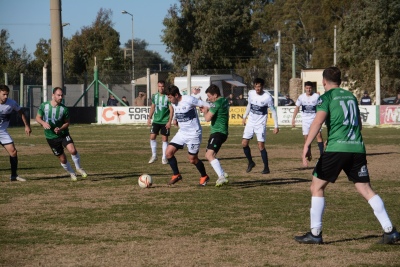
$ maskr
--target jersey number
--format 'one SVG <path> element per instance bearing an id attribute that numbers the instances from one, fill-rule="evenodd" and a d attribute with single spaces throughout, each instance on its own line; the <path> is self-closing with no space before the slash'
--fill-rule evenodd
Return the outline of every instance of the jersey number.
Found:
<path id="1" fill-rule="evenodd" d="M 340 104 L 343 110 L 344 115 L 344 119 L 343 124 L 344 125 L 358 126 L 358 120 L 356 108 L 357 108 L 356 104 L 353 99 L 346 102 L 342 100 L 341 99 Z"/>

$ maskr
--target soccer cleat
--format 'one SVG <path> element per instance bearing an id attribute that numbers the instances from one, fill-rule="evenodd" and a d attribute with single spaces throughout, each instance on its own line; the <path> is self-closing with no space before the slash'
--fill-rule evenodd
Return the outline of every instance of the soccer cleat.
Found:
<path id="1" fill-rule="evenodd" d="M 208 175 L 201 177 L 199 183 L 200 186 L 206 186 L 208 181 L 210 180 L 208 179 L 210 179 Z"/>
<path id="2" fill-rule="evenodd" d="M 229 180 L 228 182 L 227 175 L 228 177 L 227 173 L 225 177 L 225 172 L 224 175 L 219 177 L 216 182 L 215 186 L 218 187 L 220 187 L 226 184 L 228 184 Z"/>
<path id="3" fill-rule="evenodd" d="M 12 181 L 17 181 L 24 182 L 27 180 L 21 177 L 17 176 L 16 177 L 12 177 L 11 176 L 10 181 L 14 182 Z"/>
<path id="4" fill-rule="evenodd" d="M 268 168 L 264 168 L 264 170 L 260 173 L 265 174 L 269 174 L 270 173 L 270 169 L 267 167 Z"/>
<path id="5" fill-rule="evenodd" d="M 398 241 L 400 240 L 400 236 L 398 232 L 397 232 L 395 228 L 393 228 L 393 230 L 389 233 L 384 233 L 381 240 L 377 243 L 384 244 L 393 244 Z"/>
<path id="6" fill-rule="evenodd" d="M 168 164 L 168 160 L 166 158 L 162 158 L 162 164 Z"/>
<path id="7" fill-rule="evenodd" d="M 77 181 L 77 177 L 75 173 L 70 173 L 71 180 L 73 181 Z"/>
<path id="8" fill-rule="evenodd" d="M 182 176 L 179 174 L 175 175 L 173 175 L 171 179 L 168 183 L 168 185 L 172 185 L 178 182 L 178 181 L 182 180 Z"/>
<path id="9" fill-rule="evenodd" d="M 247 170 L 246 171 L 247 173 L 252 172 L 250 171 L 254 168 L 252 167 L 256 167 L 254 166 L 256 165 L 253 161 L 249 163 L 248 166 Z"/>
<path id="10" fill-rule="evenodd" d="M 150 164 L 155 162 L 157 160 L 157 156 L 152 156 L 149 161 L 148 163 Z"/>
<path id="11" fill-rule="evenodd" d="M 88 176 L 86 172 L 81 168 L 82 169 L 77 169 L 77 173 L 78 173 L 83 177 L 81 178 L 86 178 Z"/>
<path id="12" fill-rule="evenodd" d="M 295 236 L 295 240 L 300 243 L 305 244 L 322 244 L 323 242 L 322 235 L 322 231 L 318 236 L 314 236 L 311 232 L 307 232 L 307 233 L 301 236 Z"/>

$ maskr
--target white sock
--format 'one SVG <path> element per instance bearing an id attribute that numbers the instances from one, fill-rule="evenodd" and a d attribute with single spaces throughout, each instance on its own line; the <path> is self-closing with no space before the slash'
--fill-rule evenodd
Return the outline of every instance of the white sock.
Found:
<path id="1" fill-rule="evenodd" d="M 210 162 L 210 163 L 216 173 L 218 177 L 220 177 L 224 175 L 224 172 L 222 168 L 218 159 L 215 159 Z"/>
<path id="2" fill-rule="evenodd" d="M 78 152 L 77 153 L 76 155 L 72 155 L 71 153 L 71 157 L 75 165 L 76 169 L 80 169 L 81 168 L 80 165 L 80 156 Z"/>
<path id="3" fill-rule="evenodd" d="M 153 158 L 154 157 L 158 154 L 156 152 L 157 146 L 157 141 L 155 140 L 150 140 L 150 145 Z"/>
<path id="4" fill-rule="evenodd" d="M 311 231 L 314 236 L 318 236 L 321 232 L 322 228 L 322 217 L 324 212 L 325 202 L 325 198 L 323 197 L 312 197 L 311 200 L 310 219 L 311 227 Z"/>
<path id="5" fill-rule="evenodd" d="M 75 173 L 71 166 L 69 162 L 68 163 L 68 160 L 66 164 L 61 163 L 61 166 L 69 173 Z"/>
<path id="6" fill-rule="evenodd" d="M 163 158 L 166 158 L 166 153 L 165 155 L 167 147 L 168 146 L 168 142 L 162 142 L 162 152 Z"/>
<path id="7" fill-rule="evenodd" d="M 381 198 L 377 194 L 371 198 L 368 202 L 372 208 L 374 212 L 374 213 L 381 225 L 385 233 L 391 232 L 393 228 L 393 226 L 388 215 L 384 206 L 384 204 Z"/>

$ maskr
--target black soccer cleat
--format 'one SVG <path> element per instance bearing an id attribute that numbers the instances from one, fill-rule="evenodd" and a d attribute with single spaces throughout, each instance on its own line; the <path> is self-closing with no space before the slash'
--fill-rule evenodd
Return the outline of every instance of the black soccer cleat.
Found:
<path id="1" fill-rule="evenodd" d="M 249 163 L 248 166 L 247 170 L 246 171 L 247 173 L 252 172 L 250 171 L 254 168 L 252 167 L 256 167 L 254 166 L 256 165 L 253 161 Z"/>
<path id="2" fill-rule="evenodd" d="M 295 236 L 294 240 L 295 239 L 298 242 L 304 244 L 322 244 L 323 242 L 322 235 L 322 231 L 318 236 L 314 236 L 311 232 L 307 232 L 307 233 L 301 236 Z"/>
<path id="3" fill-rule="evenodd" d="M 270 169 L 267 167 L 268 168 L 264 168 L 264 170 L 260 173 L 265 174 L 269 174 L 270 173 Z"/>
<path id="4" fill-rule="evenodd" d="M 396 230 L 394 227 L 390 233 L 384 233 L 381 240 L 377 243 L 384 244 L 393 244 L 400 240 L 400 235 Z"/>

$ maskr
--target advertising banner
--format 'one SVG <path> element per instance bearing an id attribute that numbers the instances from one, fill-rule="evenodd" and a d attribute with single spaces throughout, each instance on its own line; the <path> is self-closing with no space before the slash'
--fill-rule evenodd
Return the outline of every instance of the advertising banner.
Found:
<path id="1" fill-rule="evenodd" d="M 229 115 L 230 115 L 229 121 L 229 125 L 242 125 L 243 117 L 244 114 L 246 109 L 246 106 L 232 106 L 231 108 L 230 106 L 230 111 Z M 272 117 L 272 114 L 270 110 L 268 110 L 268 115 L 267 124 L 268 126 L 272 125 L 273 126 L 274 125 L 274 121 Z"/>
<path id="2" fill-rule="evenodd" d="M 398 105 L 381 105 L 380 108 L 380 124 L 388 124 L 399 125 L 400 123 L 400 106 Z"/>
<path id="3" fill-rule="evenodd" d="M 108 106 L 110 107 L 98 107 L 97 112 L 97 122 L 100 124 L 105 124 L 128 123 L 147 123 L 148 115 L 151 107 L 142 106 L 144 107 L 126 107 L 112 106 L 114 107 Z"/>

